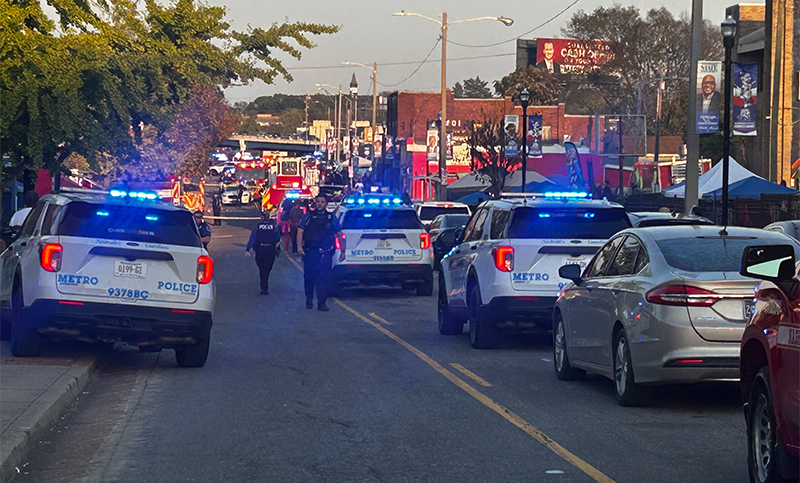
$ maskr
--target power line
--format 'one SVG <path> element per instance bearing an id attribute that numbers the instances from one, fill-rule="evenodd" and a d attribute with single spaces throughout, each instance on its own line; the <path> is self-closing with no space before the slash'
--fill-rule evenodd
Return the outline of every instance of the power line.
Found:
<path id="1" fill-rule="evenodd" d="M 541 24 L 526 32 L 514 38 L 492 44 L 480 45 L 473 45 L 463 44 L 449 40 L 448 43 L 462 47 L 475 48 L 480 48 L 493 47 L 517 40 L 529 34 L 550 23 L 554 20 L 559 17 L 581 0 L 575 0 L 557 14 Z"/>
<path id="2" fill-rule="evenodd" d="M 421 67 L 425 64 L 432 53 L 441 40 L 439 37 L 436 42 L 423 60 L 411 74 L 404 79 L 398 83 L 392 84 L 383 84 L 379 82 L 377 83 L 384 87 L 394 87 L 399 85 L 403 83 L 409 79 L 417 73 Z"/>
<path id="3" fill-rule="evenodd" d="M 514 53 L 503 53 L 501 54 L 494 54 L 455 58 L 448 58 L 447 62 L 480 59 L 517 55 Z M 286 68 L 290 71 L 303 70 L 315 70 L 336 69 L 349 68 L 353 66 L 345 65 L 331 65 L 329 66 L 316 66 L 304 67 Z M 406 62 L 377 63 L 378 67 L 409 65 L 415 65 L 425 61 L 410 61 Z M 441 59 L 434 59 L 432 60 L 428 60 L 427 63 L 440 63 Z"/>

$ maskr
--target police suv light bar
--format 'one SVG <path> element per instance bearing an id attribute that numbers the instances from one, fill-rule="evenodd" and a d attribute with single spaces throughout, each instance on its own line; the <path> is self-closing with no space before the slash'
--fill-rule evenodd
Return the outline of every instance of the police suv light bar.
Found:
<path id="1" fill-rule="evenodd" d="M 363 195 L 359 196 L 347 196 L 343 201 L 344 205 L 351 207 L 356 205 L 361 206 L 366 204 L 373 205 L 384 205 L 382 206 L 398 205 L 402 204 L 402 200 L 396 196 L 378 195 Z"/>
<path id="2" fill-rule="evenodd" d="M 156 193 L 152 192 L 133 190 L 135 191 L 129 191 L 118 189 L 113 189 L 109 191 L 110 196 L 116 198 L 123 198 L 143 200 L 154 201 L 160 199 L 160 198 Z"/>
<path id="3" fill-rule="evenodd" d="M 537 198 L 549 200 L 583 200 L 589 198 L 589 193 L 582 191 L 566 191 L 562 192 L 529 193 L 511 192 L 501 192 L 501 198 Z"/>

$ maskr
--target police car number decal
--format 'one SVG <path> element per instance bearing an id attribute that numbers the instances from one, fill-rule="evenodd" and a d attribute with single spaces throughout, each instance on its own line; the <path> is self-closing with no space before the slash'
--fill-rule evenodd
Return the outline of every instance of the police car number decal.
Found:
<path id="1" fill-rule="evenodd" d="M 377 256 L 373 256 L 373 260 L 376 261 L 394 261 L 395 257 L 394 256 L 390 256 L 376 255 Z"/>
<path id="2" fill-rule="evenodd" d="M 149 298 L 149 292 L 147 291 L 130 289 L 122 288 L 115 288 L 113 287 L 108 289 L 108 295 L 114 297 L 126 298 L 131 299 L 141 299 L 143 300 Z"/>

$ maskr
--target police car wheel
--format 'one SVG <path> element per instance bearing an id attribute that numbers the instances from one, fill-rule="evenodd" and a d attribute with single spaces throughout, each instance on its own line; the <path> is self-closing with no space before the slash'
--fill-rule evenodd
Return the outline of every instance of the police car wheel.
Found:
<path id="1" fill-rule="evenodd" d="M 439 289 L 437 305 L 437 314 L 438 328 L 441 335 L 460 335 L 463 331 L 464 322 L 454 317 L 451 313 L 447 299 L 445 284 L 443 278 L 439 281 Z"/>
<path id="2" fill-rule="evenodd" d="M 17 281 L 13 290 L 12 297 L 12 316 L 10 334 L 10 347 L 12 354 L 16 357 L 36 357 L 40 354 L 42 336 L 35 330 L 28 329 L 25 325 L 23 312 L 21 311 L 23 301 L 21 284 Z"/>
<path id="3" fill-rule="evenodd" d="M 416 294 L 419 296 L 431 296 L 433 293 L 433 279 L 431 278 L 424 282 L 423 282 L 416 287 Z"/>
<path id="4" fill-rule="evenodd" d="M 210 345 L 210 333 L 202 339 L 192 345 L 177 347 L 175 349 L 176 360 L 179 367 L 183 367 L 187 368 L 192 367 L 203 367 L 206 363 Z"/>
<path id="5" fill-rule="evenodd" d="M 470 342 L 473 348 L 478 349 L 491 349 L 496 347 L 499 336 L 497 327 L 489 323 L 481 317 L 479 308 L 482 304 L 479 288 L 476 283 L 471 292 L 468 305 Z"/>
<path id="6" fill-rule="evenodd" d="M 0 311 L 0 340 L 8 341 L 10 337 L 11 323 L 10 315 L 5 312 L 7 311 Z"/>

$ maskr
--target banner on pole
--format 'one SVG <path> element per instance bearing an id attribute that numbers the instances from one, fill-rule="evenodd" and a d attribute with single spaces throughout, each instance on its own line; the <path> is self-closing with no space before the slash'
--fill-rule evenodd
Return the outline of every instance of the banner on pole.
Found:
<path id="1" fill-rule="evenodd" d="M 533 115 L 528 117 L 528 128 L 525 134 L 527 145 L 527 156 L 529 159 L 534 158 L 542 158 L 542 115 Z"/>
<path id="2" fill-rule="evenodd" d="M 757 63 L 734 63 L 732 67 L 733 82 L 732 99 L 733 135 L 748 136 L 757 136 L 756 125 L 757 85 Z"/>
<path id="3" fill-rule="evenodd" d="M 720 91 L 722 80 L 722 62 L 716 61 L 698 61 L 697 69 L 698 69 L 697 81 L 698 83 L 696 91 L 697 98 L 696 109 L 696 132 L 699 134 L 710 134 L 719 132 L 719 125 L 721 102 L 722 97 Z"/>
<path id="4" fill-rule="evenodd" d="M 439 131 L 436 129 L 427 129 L 427 161 L 435 161 L 439 159 Z"/>
<path id="5" fill-rule="evenodd" d="M 504 156 L 507 158 L 514 158 L 519 156 L 518 148 L 519 128 L 519 115 L 505 115 L 504 122 Z"/>
<path id="6" fill-rule="evenodd" d="M 584 179 L 583 177 L 579 154 L 577 148 L 574 143 L 570 142 L 564 143 L 566 161 L 569 177 L 570 188 L 573 188 L 582 190 L 586 188 Z"/>

